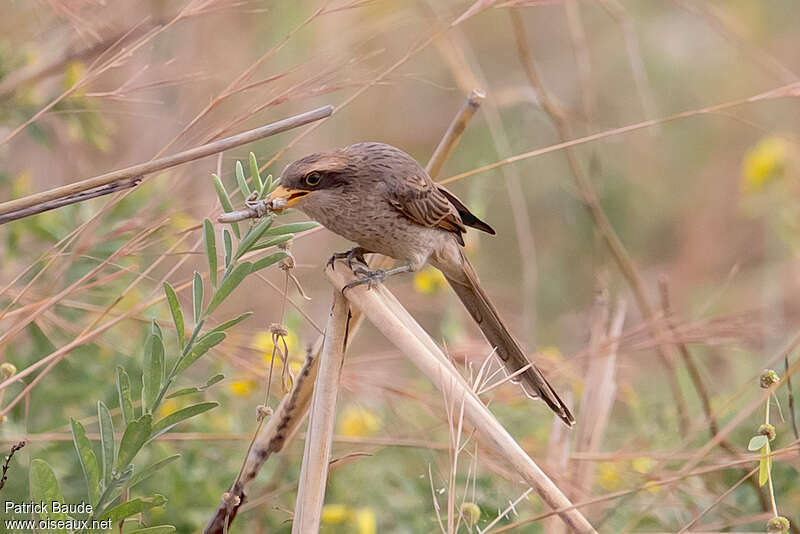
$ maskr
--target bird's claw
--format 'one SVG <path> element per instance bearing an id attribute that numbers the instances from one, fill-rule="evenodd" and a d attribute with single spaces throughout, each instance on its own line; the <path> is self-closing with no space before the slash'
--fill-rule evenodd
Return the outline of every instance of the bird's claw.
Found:
<path id="1" fill-rule="evenodd" d="M 344 260 L 349 269 L 354 272 L 360 267 L 366 267 L 366 261 L 364 257 L 366 250 L 356 247 L 345 252 L 334 253 L 327 261 L 327 266 L 334 270 L 335 270 L 335 262 L 338 260 Z"/>
<path id="2" fill-rule="evenodd" d="M 386 277 L 386 271 L 379 269 L 380 270 L 371 271 L 364 267 L 356 266 L 356 268 L 352 271 L 359 276 L 359 277 L 346 284 L 342 289 L 342 295 L 349 289 L 362 285 L 367 285 L 367 289 L 372 289 L 375 285 L 384 281 Z"/>

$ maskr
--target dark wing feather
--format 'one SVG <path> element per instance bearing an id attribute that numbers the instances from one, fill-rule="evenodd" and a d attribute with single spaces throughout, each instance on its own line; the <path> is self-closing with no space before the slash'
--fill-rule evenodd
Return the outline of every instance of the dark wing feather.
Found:
<path id="1" fill-rule="evenodd" d="M 447 194 L 443 193 L 429 177 L 420 173 L 406 177 L 401 180 L 393 180 L 389 183 L 388 200 L 391 205 L 416 224 L 427 227 L 437 227 L 455 234 L 459 242 L 463 245 L 463 239 L 461 235 L 465 232 L 466 228 L 457 208 L 452 204 Z"/>
<path id="2" fill-rule="evenodd" d="M 467 226 L 472 227 L 493 235 L 496 234 L 495 230 L 472 213 L 469 210 L 457 197 L 441 186 L 438 186 L 438 190 L 447 197 L 450 202 L 456 209 L 463 223 Z"/>

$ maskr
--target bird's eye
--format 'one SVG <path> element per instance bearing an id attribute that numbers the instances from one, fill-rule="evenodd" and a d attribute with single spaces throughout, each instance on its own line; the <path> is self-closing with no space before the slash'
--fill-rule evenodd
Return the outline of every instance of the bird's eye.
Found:
<path id="1" fill-rule="evenodd" d="M 305 176 L 305 183 L 309 186 L 315 186 L 319 184 L 321 180 L 321 175 L 317 172 L 312 172 Z"/>

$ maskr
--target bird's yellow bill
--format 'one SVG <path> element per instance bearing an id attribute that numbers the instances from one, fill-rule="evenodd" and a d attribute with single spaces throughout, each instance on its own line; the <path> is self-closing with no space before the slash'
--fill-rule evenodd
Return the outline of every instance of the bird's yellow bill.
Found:
<path id="1" fill-rule="evenodd" d="M 278 186 L 268 197 L 268 199 L 271 204 L 275 204 L 274 200 L 281 199 L 285 201 L 285 206 L 282 208 L 272 210 L 279 212 L 286 208 L 294 206 L 299 199 L 310 193 L 306 191 L 294 189 L 288 189 L 282 186 Z"/>

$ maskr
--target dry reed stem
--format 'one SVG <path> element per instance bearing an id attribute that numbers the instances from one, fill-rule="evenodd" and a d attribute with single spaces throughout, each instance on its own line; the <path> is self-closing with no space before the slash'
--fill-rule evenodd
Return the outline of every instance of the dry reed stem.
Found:
<path id="1" fill-rule="evenodd" d="M 345 353 L 349 312 L 347 302 L 340 291 L 334 291 L 331 311 L 325 333 L 310 411 L 309 420 L 292 528 L 292 534 L 300 534 L 313 533 L 319 530 L 327 480 L 339 385 Z"/>
<path id="2" fill-rule="evenodd" d="M 450 398 L 463 399 L 465 416 L 482 436 L 505 458 L 526 483 L 530 484 L 546 504 L 554 509 L 571 507 L 560 515 L 562 520 L 578 533 L 595 533 L 596 531 L 581 513 L 575 509 L 564 494 L 527 454 L 488 409 L 431 338 L 385 287 L 379 284 L 371 290 L 362 286 L 348 290 L 346 296 L 351 304 L 359 308 L 375 327 L 394 344 L 444 393 Z M 348 277 L 342 268 L 337 271 L 329 269 L 325 272 L 335 288 L 341 291 L 347 283 L 353 280 L 352 272 Z"/>
<path id="3" fill-rule="evenodd" d="M 125 168 L 18 199 L 0 203 L 0 224 L 19 218 L 15 213 L 28 208 L 125 180 L 139 177 L 218 153 L 316 121 L 331 115 L 334 107 L 328 105 L 257 128 L 175 154 Z"/>
<path id="4" fill-rule="evenodd" d="M 445 133 L 442 140 L 436 148 L 426 168 L 430 176 L 434 177 L 438 175 L 449 155 L 460 140 L 463 133 L 467 125 L 478 109 L 486 96 L 484 92 L 480 89 L 476 88 L 469 93 L 457 115 Z"/>
<path id="5" fill-rule="evenodd" d="M 563 423 L 559 417 L 554 416 L 552 422 L 547 451 L 548 451 L 547 464 L 553 471 L 564 473 L 569 473 L 570 449 L 570 434 L 569 430 Z M 568 531 L 566 525 L 559 519 L 555 516 L 551 516 L 543 521 L 543 531 L 549 534 L 566 534 Z M 563 392 L 562 397 L 568 408 L 573 409 L 573 396 L 571 388 Z M 581 418 L 577 421 L 580 425 Z"/>
<path id="6" fill-rule="evenodd" d="M 616 374 L 617 346 L 626 315 L 626 303 L 621 299 L 617 301 L 615 313 L 607 332 L 605 320 L 601 323 L 602 329 L 599 334 L 592 334 L 592 345 L 598 345 L 604 340 L 614 340 L 613 344 L 605 354 L 593 353 L 586 370 L 583 393 L 580 403 L 581 412 L 576 431 L 575 451 L 586 453 L 594 453 L 599 452 L 606 430 L 617 391 Z M 590 462 L 580 462 L 573 466 L 573 479 L 581 494 L 590 495 L 594 480 L 595 464 Z M 606 301 L 604 297 L 602 307 L 605 311 L 604 318 L 608 316 Z"/>
<path id="7" fill-rule="evenodd" d="M 656 314 L 647 296 L 643 280 L 627 250 L 612 225 L 601 205 L 596 191 L 591 181 L 583 171 L 577 153 L 570 147 L 566 147 L 565 154 L 583 202 L 593 219 L 598 232 L 602 237 L 619 268 L 631 287 L 642 315 L 648 320 L 652 320 Z M 516 9 L 510 9 L 510 15 L 517 43 L 520 60 L 530 83 L 536 90 L 539 95 L 542 107 L 555 127 L 560 141 L 565 143 L 571 137 L 569 125 L 565 114 L 551 97 L 544 85 L 538 72 L 529 46 L 523 21 Z M 674 363 L 676 359 L 674 346 L 655 346 L 658 355 L 667 372 L 667 379 L 677 407 L 681 431 L 685 433 L 689 426 L 688 407 L 682 394 L 676 374 Z M 653 323 L 653 337 L 660 337 L 664 332 L 659 323 Z"/>

